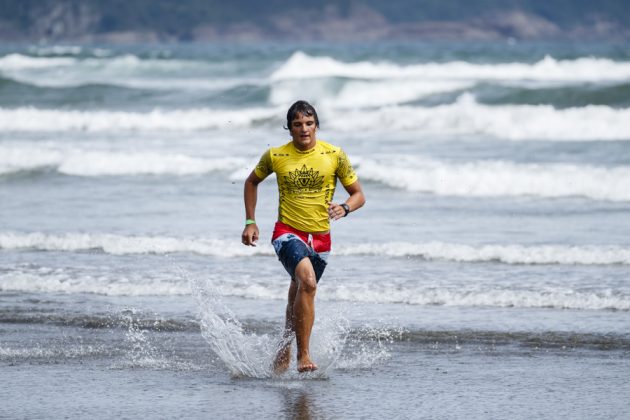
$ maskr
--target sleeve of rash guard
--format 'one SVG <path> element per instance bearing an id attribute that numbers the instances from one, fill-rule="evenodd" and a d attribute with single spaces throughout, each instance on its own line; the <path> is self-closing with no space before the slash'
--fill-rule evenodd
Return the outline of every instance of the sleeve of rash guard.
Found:
<path id="1" fill-rule="evenodd" d="M 269 148 L 261 157 L 259 161 L 254 170 L 255 174 L 261 179 L 264 179 L 272 173 L 273 171 L 271 156 L 271 152 Z"/>
<path id="2" fill-rule="evenodd" d="M 339 179 L 344 186 L 347 186 L 357 181 L 358 177 L 347 156 L 345 152 L 341 149 L 339 149 L 338 160 L 338 164 L 336 174 Z"/>

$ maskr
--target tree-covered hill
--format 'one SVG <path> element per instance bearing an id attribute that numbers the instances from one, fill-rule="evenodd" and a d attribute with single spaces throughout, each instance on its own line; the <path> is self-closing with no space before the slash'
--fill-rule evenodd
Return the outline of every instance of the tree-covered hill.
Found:
<path id="1" fill-rule="evenodd" d="M 312 0 L 305 2 L 291 2 L 283 0 L 50 0 L 0 0 L 0 40 L 55 40 L 129 42 L 145 41 L 254 40 L 264 39 L 311 40 L 440 39 L 495 39 L 509 37 L 525 39 L 553 39 L 557 38 L 588 39 L 628 38 L 630 33 L 630 2 L 623 0 L 600 0 L 596 2 L 583 0 Z"/>

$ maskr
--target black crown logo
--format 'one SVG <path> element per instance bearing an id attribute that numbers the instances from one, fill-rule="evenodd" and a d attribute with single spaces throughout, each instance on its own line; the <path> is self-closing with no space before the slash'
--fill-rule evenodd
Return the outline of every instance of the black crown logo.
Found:
<path id="1" fill-rule="evenodd" d="M 284 177 L 287 184 L 292 191 L 301 192 L 305 190 L 312 191 L 320 191 L 323 185 L 324 176 L 319 176 L 319 171 L 315 171 L 314 169 L 308 169 L 304 164 L 301 169 L 297 169 L 294 171 L 289 172 L 289 176 Z"/>

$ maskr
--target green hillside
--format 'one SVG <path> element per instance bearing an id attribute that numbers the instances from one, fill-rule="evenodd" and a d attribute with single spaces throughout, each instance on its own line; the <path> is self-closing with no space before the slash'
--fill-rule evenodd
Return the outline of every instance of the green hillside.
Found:
<path id="1" fill-rule="evenodd" d="M 208 39 L 289 38 L 328 39 L 361 38 L 373 39 L 386 38 L 460 37 L 492 38 L 510 36 L 525 38 L 546 38 L 569 37 L 578 38 L 627 37 L 630 18 L 630 2 L 619 0 L 601 0 L 597 2 L 582 0 L 399 0 L 395 1 L 373 0 L 312 0 L 308 2 L 292 2 L 276 0 L 233 0 L 228 2 L 215 0 L 0 0 L 0 40 L 25 39 L 65 39 L 88 40 L 117 36 L 124 40 L 124 33 L 131 40 L 140 33 L 147 39 L 178 41 L 188 41 Z"/>

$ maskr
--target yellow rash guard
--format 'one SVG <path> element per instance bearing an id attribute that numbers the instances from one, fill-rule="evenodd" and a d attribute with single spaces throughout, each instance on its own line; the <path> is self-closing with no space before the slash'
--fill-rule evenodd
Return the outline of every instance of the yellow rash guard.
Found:
<path id="1" fill-rule="evenodd" d="M 263 179 L 275 171 L 277 179 L 279 194 L 279 210 L 278 221 L 305 232 L 321 232 L 328 231 L 330 227 L 328 216 L 328 203 L 333 199 L 337 178 L 345 187 L 355 182 L 358 178 L 346 154 L 341 148 L 317 139 L 315 147 L 306 151 L 300 151 L 290 142 L 282 146 L 269 148 L 262 156 L 255 169 L 256 176 Z"/>

